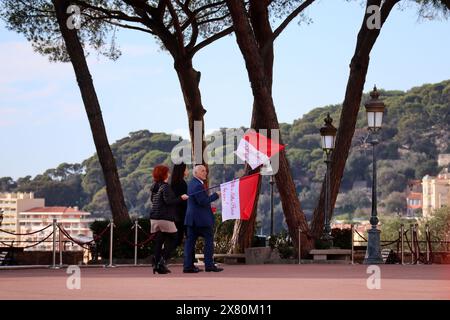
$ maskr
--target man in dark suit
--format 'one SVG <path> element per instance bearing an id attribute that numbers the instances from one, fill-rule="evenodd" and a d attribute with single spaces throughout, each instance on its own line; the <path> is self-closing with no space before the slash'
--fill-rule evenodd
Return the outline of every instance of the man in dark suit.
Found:
<path id="1" fill-rule="evenodd" d="M 204 187 L 204 182 L 207 176 L 207 172 L 205 166 L 201 165 L 196 165 L 193 171 L 193 178 L 188 185 L 188 195 L 190 195 L 187 204 L 187 208 L 185 220 L 185 224 L 187 228 L 187 237 L 185 242 L 184 255 L 184 262 L 183 273 L 196 273 L 200 271 L 194 267 L 193 255 L 191 254 L 194 250 L 196 241 L 198 237 L 203 237 L 205 241 L 204 252 L 205 272 L 221 272 L 223 269 L 216 266 L 213 261 L 213 249 L 214 251 L 213 237 L 214 215 L 211 208 L 211 203 L 219 198 L 220 192 L 213 193 L 209 196 Z"/>

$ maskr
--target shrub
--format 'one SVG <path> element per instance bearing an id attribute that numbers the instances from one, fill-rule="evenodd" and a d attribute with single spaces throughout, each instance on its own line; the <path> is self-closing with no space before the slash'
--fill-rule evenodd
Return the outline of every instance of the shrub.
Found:
<path id="1" fill-rule="evenodd" d="M 328 249 L 332 247 L 335 247 L 343 249 L 351 249 L 351 229 L 344 229 L 334 228 L 331 232 L 333 239 L 332 241 L 325 241 L 320 239 L 316 239 L 315 242 L 315 248 L 318 249 Z"/>
<path id="2" fill-rule="evenodd" d="M 284 259 L 294 258 L 296 254 L 296 251 L 291 238 L 287 232 L 287 231 L 284 230 L 282 231 L 276 235 L 270 237 L 269 242 L 269 246 L 273 249 L 277 249 L 279 253 L 281 258 Z"/>
<path id="3" fill-rule="evenodd" d="M 115 226 L 113 234 L 113 258 L 121 258 L 130 259 L 134 258 L 134 244 L 135 232 L 132 228 L 134 224 L 132 221 Z M 103 233 L 100 239 L 96 241 L 95 246 L 99 256 L 103 259 L 108 259 L 109 257 L 110 238 L 109 221 L 103 221 L 95 220 L 90 226 L 91 230 L 93 231 L 94 237 L 99 234 Z M 141 228 L 138 233 L 138 243 L 144 242 L 150 234 L 150 221 L 147 219 L 138 219 L 138 222 Z M 153 253 L 153 241 L 148 241 L 138 248 L 138 259 L 146 258 Z M 106 232 L 103 232 L 106 228 Z"/>

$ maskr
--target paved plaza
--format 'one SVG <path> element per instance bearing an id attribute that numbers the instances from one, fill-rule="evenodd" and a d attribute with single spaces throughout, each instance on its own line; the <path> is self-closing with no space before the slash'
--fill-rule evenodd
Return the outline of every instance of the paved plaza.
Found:
<path id="1" fill-rule="evenodd" d="M 381 265 L 381 289 L 368 289 L 367 283 L 370 276 L 365 265 L 308 265 L 223 265 L 225 271 L 217 273 L 182 274 L 182 265 L 171 265 L 172 274 L 153 276 L 150 267 L 81 268 L 81 289 L 67 289 L 68 276 L 65 269 L 54 270 L 45 268 L 29 269 L 0 269 L 0 300 L 7 299 L 155 299 L 170 300 L 247 299 L 251 300 L 282 299 L 294 300 L 305 299 L 450 299 L 450 265 Z M 375 282 L 369 280 L 373 287 Z"/>

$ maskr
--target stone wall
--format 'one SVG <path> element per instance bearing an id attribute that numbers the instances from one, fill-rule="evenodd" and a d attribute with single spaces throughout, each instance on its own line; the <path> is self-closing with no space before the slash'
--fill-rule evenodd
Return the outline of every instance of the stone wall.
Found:
<path id="1" fill-rule="evenodd" d="M 51 251 L 23 251 L 21 252 L 14 252 L 13 257 L 14 265 L 51 265 L 53 256 Z M 63 264 L 70 265 L 77 265 L 83 262 L 83 251 L 68 251 L 63 253 Z M 59 264 L 59 254 L 57 251 L 56 260 L 56 264 Z"/>

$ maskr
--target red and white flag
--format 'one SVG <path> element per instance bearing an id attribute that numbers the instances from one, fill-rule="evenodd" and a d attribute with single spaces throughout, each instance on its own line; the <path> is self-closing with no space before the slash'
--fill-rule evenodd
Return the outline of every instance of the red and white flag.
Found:
<path id="1" fill-rule="evenodd" d="M 259 174 L 254 174 L 220 184 L 222 204 L 222 221 L 234 219 L 248 220 L 251 215 L 255 201 L 257 191 L 258 177 Z"/>
<path id="2" fill-rule="evenodd" d="M 244 161 L 248 163 L 252 169 L 254 169 L 263 164 L 267 163 L 271 157 L 283 149 L 284 145 L 279 144 L 270 139 L 265 136 L 254 131 L 250 131 L 243 136 L 240 142 L 236 151 L 236 155 Z"/>

